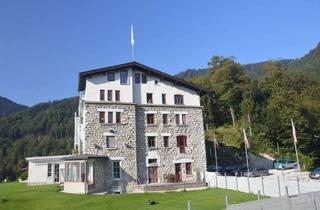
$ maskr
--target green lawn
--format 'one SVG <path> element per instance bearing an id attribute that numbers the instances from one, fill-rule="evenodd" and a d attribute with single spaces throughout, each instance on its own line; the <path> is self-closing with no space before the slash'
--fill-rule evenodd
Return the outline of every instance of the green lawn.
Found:
<path id="1" fill-rule="evenodd" d="M 229 194 L 231 203 L 238 203 L 257 199 L 256 195 L 228 190 L 218 189 L 210 189 L 185 192 L 149 193 L 139 194 L 107 195 L 78 195 L 62 193 L 57 185 L 36 186 L 27 186 L 24 184 L 14 182 L 10 183 L 0 183 L 0 210 L 53 210 L 85 210 L 103 210 L 142 210 L 146 209 L 163 210 L 187 210 L 187 201 L 192 200 L 193 210 L 212 210 L 225 208 L 225 195 Z M 151 206 L 147 204 L 147 200 L 155 200 L 159 203 Z"/>

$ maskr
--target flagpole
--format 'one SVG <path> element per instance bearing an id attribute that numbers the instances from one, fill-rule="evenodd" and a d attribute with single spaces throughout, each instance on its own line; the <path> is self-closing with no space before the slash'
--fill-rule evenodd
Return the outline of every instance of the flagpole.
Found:
<path id="1" fill-rule="evenodd" d="M 245 129 L 243 129 L 244 136 L 245 148 L 246 163 L 247 169 L 247 174 L 248 190 L 250 194 L 250 189 L 249 174 L 250 172 L 249 167 L 248 154 L 248 150 L 247 146 L 248 142 L 245 141 L 248 141 L 246 135 Z"/>
<path id="2" fill-rule="evenodd" d="M 131 41 L 130 39 L 131 43 L 131 51 L 132 61 L 134 61 L 134 36 L 133 25 L 131 25 Z"/>
<path id="3" fill-rule="evenodd" d="M 216 172 L 216 187 L 218 187 L 218 161 L 217 157 L 216 142 L 216 137 L 214 132 L 214 146 L 215 158 Z"/>
<path id="4" fill-rule="evenodd" d="M 252 136 L 251 122 L 250 115 L 248 112 L 248 116 L 249 130 L 250 136 Z"/>
<path id="5" fill-rule="evenodd" d="M 294 141 L 294 146 L 296 155 L 296 159 L 298 168 L 298 176 L 300 177 L 301 170 L 298 156 L 297 141 L 297 139 L 295 127 L 293 121 L 293 119 L 291 119 L 292 128 L 292 132 Z"/>

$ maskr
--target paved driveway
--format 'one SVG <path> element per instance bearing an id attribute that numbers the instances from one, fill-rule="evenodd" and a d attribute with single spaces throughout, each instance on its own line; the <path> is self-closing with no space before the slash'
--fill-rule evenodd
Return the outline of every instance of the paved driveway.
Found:
<path id="1" fill-rule="evenodd" d="M 279 191 L 277 177 L 279 177 L 281 196 L 286 194 L 285 186 L 287 186 L 289 195 L 293 195 L 298 194 L 298 184 L 297 180 L 298 174 L 297 170 L 293 169 L 294 170 L 277 171 L 279 170 L 270 170 L 271 175 L 260 178 L 262 177 L 249 178 L 250 186 L 250 192 L 257 194 L 260 189 L 261 195 L 264 192 L 265 195 L 273 197 L 279 197 Z M 222 176 L 218 176 L 218 187 L 225 188 L 242 191 L 243 192 L 248 192 L 248 179 L 245 177 L 240 177 L 228 176 L 226 177 Z M 320 180 L 313 180 L 308 177 L 309 172 L 301 172 L 299 180 L 300 189 L 300 193 L 314 192 L 320 190 Z M 216 186 L 215 172 L 206 172 L 206 180 L 211 188 Z M 238 187 L 236 186 L 238 182 Z M 264 190 L 262 189 L 264 185 Z"/>

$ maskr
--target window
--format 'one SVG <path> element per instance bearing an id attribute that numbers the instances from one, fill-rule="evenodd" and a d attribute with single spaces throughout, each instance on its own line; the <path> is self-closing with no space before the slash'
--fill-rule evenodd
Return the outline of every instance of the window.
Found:
<path id="1" fill-rule="evenodd" d="M 176 122 L 177 125 L 180 125 L 180 115 L 179 114 L 175 114 Z"/>
<path id="2" fill-rule="evenodd" d="M 108 112 L 108 123 L 113 123 L 113 112 Z"/>
<path id="3" fill-rule="evenodd" d="M 186 163 L 186 175 L 191 175 L 192 173 L 192 168 L 191 163 Z"/>
<path id="4" fill-rule="evenodd" d="M 163 125 L 167 125 L 168 123 L 168 114 L 163 114 L 163 119 L 162 117 L 163 121 Z"/>
<path id="5" fill-rule="evenodd" d="M 164 147 L 169 147 L 169 136 L 163 136 L 163 143 Z"/>
<path id="6" fill-rule="evenodd" d="M 159 81 L 157 80 L 154 81 L 156 86 L 157 85 L 159 84 Z"/>
<path id="7" fill-rule="evenodd" d="M 142 83 L 146 84 L 147 83 L 147 79 L 146 74 L 142 74 Z"/>
<path id="8" fill-rule="evenodd" d="M 154 124 L 154 114 L 147 114 L 147 124 Z"/>
<path id="9" fill-rule="evenodd" d="M 179 147 L 180 151 L 180 153 L 185 153 L 186 151 L 185 152 L 185 148 L 187 145 L 187 141 L 186 136 L 177 136 L 177 147 Z"/>
<path id="10" fill-rule="evenodd" d="M 112 90 L 108 90 L 107 93 L 107 97 L 108 101 L 112 101 Z"/>
<path id="11" fill-rule="evenodd" d="M 152 93 L 147 93 L 146 95 L 147 99 L 147 103 L 150 104 L 154 103 L 153 102 Z"/>
<path id="12" fill-rule="evenodd" d="M 116 90 L 115 93 L 115 101 L 120 101 L 120 90 Z"/>
<path id="13" fill-rule="evenodd" d="M 107 148 L 115 148 L 115 136 L 107 136 L 106 139 L 106 144 Z"/>
<path id="14" fill-rule="evenodd" d="M 100 90 L 100 101 L 104 101 L 105 99 L 105 90 Z"/>
<path id="15" fill-rule="evenodd" d="M 126 71 L 120 71 L 120 84 L 127 84 L 128 82 L 128 72 Z"/>
<path id="16" fill-rule="evenodd" d="M 116 112 L 116 123 L 119 123 L 117 124 L 121 123 L 121 112 Z"/>
<path id="17" fill-rule="evenodd" d="M 120 161 L 113 161 L 113 179 L 120 179 Z"/>
<path id="18" fill-rule="evenodd" d="M 149 166 L 150 165 L 157 165 L 157 159 L 148 159 Z"/>
<path id="19" fill-rule="evenodd" d="M 50 177 L 52 176 L 52 164 L 50 163 L 49 162 L 47 172 L 47 176 Z"/>
<path id="20" fill-rule="evenodd" d="M 80 163 L 78 162 L 67 162 L 66 165 L 66 181 L 68 181 L 75 182 L 80 181 Z"/>
<path id="21" fill-rule="evenodd" d="M 99 122 L 101 123 L 105 123 L 105 112 L 99 112 Z"/>
<path id="22" fill-rule="evenodd" d="M 182 120 L 182 125 L 186 125 L 186 114 L 182 114 L 181 116 Z"/>
<path id="23" fill-rule="evenodd" d="M 155 137 L 153 136 L 148 136 L 148 148 L 155 148 Z"/>
<path id="24" fill-rule="evenodd" d="M 162 104 L 166 104 L 166 94 L 162 94 Z"/>
<path id="25" fill-rule="evenodd" d="M 86 178 L 86 166 L 84 162 L 81 162 L 80 165 L 81 169 L 81 173 L 80 178 L 81 176 L 81 182 L 85 182 Z"/>
<path id="26" fill-rule="evenodd" d="M 140 84 L 140 74 L 136 73 L 135 76 L 135 84 Z"/>
<path id="27" fill-rule="evenodd" d="M 174 101 L 176 105 L 179 105 L 184 104 L 183 97 L 183 95 L 177 94 L 175 95 L 174 96 Z"/>
<path id="28" fill-rule="evenodd" d="M 115 73 L 114 72 L 110 72 L 107 74 L 108 80 L 109 81 L 114 81 L 115 79 Z"/>

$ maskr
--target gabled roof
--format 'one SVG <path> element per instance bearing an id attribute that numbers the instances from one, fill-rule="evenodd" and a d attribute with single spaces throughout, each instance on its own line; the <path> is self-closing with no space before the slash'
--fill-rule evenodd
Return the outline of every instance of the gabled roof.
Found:
<path id="1" fill-rule="evenodd" d="M 86 83 L 86 79 L 91 76 L 99 74 L 103 74 L 109 71 L 116 71 L 125 69 L 130 68 L 144 72 L 147 74 L 159 77 L 163 79 L 165 79 L 172 82 L 177 85 L 183 86 L 187 88 L 191 89 L 197 92 L 201 95 L 205 94 L 206 92 L 205 90 L 191 83 L 178 78 L 163 72 L 147 66 L 140 63 L 133 61 L 135 62 L 131 62 L 102 68 L 81 72 L 79 74 L 79 78 L 78 91 L 84 91 L 85 89 Z"/>

